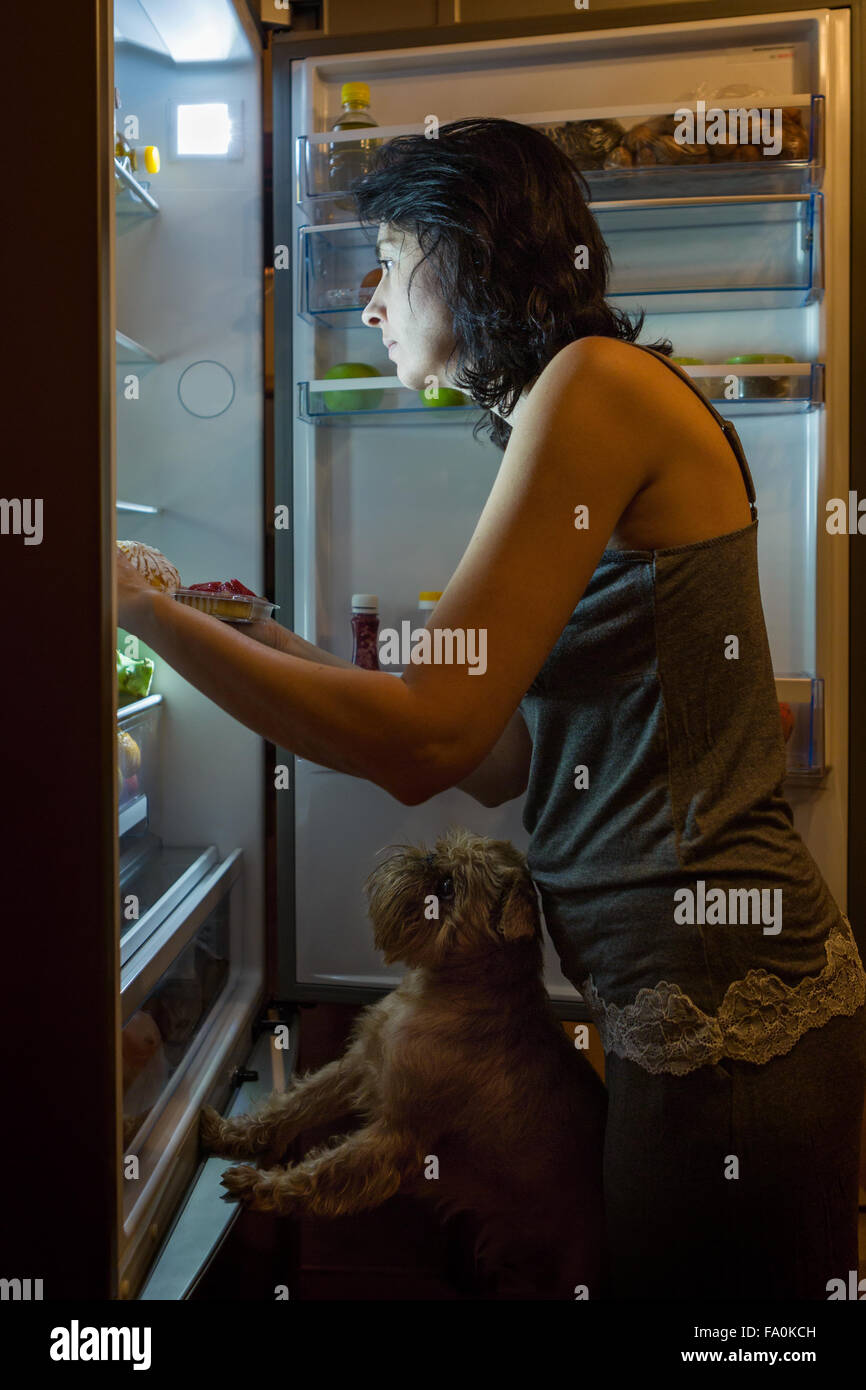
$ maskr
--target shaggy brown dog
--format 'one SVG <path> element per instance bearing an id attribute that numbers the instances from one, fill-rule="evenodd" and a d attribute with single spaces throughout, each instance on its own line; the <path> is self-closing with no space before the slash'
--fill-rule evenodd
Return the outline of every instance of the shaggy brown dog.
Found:
<path id="1" fill-rule="evenodd" d="M 316 1072 L 293 1080 L 287 1092 L 274 1093 L 256 1115 L 224 1119 L 208 1106 L 202 1113 L 204 1147 L 229 1157 L 260 1157 L 265 1168 L 242 1165 L 228 1169 L 221 1179 L 231 1196 L 260 1211 L 333 1217 L 378 1206 L 398 1191 L 433 1200 L 442 1216 L 471 1211 L 480 1223 L 475 1255 L 482 1269 L 496 1270 L 499 1296 L 550 1298 L 597 1297 L 600 1292 L 603 1230 L 602 1153 L 607 1097 L 605 1086 L 556 1021 L 542 979 L 541 925 L 536 893 L 523 856 L 507 841 L 486 839 L 456 827 L 438 841 L 434 854 L 410 845 L 381 864 L 365 882 L 376 945 L 388 963 L 401 960 L 411 968 L 395 990 L 356 1017 L 346 1055 Z M 364 1117 L 364 1127 L 311 1151 L 297 1165 L 275 1167 L 298 1132 L 352 1112 Z"/>

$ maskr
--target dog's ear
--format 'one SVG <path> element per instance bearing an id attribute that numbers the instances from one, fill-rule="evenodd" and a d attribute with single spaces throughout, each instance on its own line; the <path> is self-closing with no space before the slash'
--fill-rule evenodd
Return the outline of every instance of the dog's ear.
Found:
<path id="1" fill-rule="evenodd" d="M 496 929 L 507 941 L 534 937 L 538 934 L 539 920 L 538 907 L 535 889 L 522 870 L 513 870 L 511 874 L 512 882 L 504 887 L 501 915 Z"/>

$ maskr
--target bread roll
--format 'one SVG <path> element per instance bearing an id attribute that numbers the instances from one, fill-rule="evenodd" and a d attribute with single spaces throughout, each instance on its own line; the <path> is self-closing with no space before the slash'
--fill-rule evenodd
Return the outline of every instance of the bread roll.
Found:
<path id="1" fill-rule="evenodd" d="M 117 733 L 118 754 L 119 766 L 124 779 L 131 777 L 137 773 L 140 767 L 141 761 L 140 747 L 132 737 L 125 731 L 118 728 Z"/>
<path id="2" fill-rule="evenodd" d="M 149 584 L 156 589 L 171 592 L 183 585 L 179 572 L 161 552 L 154 548 L 133 540 L 117 541 L 117 546 L 127 557 Z"/>

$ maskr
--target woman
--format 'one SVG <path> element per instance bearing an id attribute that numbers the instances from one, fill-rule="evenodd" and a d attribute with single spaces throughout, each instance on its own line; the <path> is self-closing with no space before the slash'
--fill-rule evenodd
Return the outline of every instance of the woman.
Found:
<path id="1" fill-rule="evenodd" d="M 463 120 L 442 127 L 437 137 L 392 140 L 355 190 L 363 222 L 379 226 L 382 277 L 362 319 L 380 332 L 407 387 L 461 386 L 488 410 L 491 438 L 506 453 L 472 538 L 432 617 L 431 627 L 486 631 L 485 673 L 455 664 L 413 665 L 402 679 L 357 669 L 270 623 L 244 634 L 153 592 L 119 559 L 119 619 L 220 706 L 264 737 L 304 758 L 374 781 L 409 806 L 457 784 L 488 806 L 526 792 L 524 824 L 531 835 L 529 862 L 565 973 L 587 998 L 604 1040 L 609 1106 L 604 1165 L 608 1296 L 826 1298 L 828 1281 L 857 1268 L 857 1170 L 866 1063 L 866 977 L 849 928 L 797 833 L 782 793 L 783 741 L 758 584 L 755 491 L 737 434 L 669 360 L 670 342 L 639 349 L 636 327 L 604 301 L 610 258 L 586 203 L 588 191 L 564 155 L 542 133 L 506 120 Z"/>

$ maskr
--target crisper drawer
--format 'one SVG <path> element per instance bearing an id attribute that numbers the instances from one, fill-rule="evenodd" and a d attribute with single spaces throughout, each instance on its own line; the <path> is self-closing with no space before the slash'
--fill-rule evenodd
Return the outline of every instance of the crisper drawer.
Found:
<path id="1" fill-rule="evenodd" d="M 123 1154 L 138 1153 L 138 1178 L 126 1195 L 135 1200 L 153 1175 L 171 1139 L 171 1099 L 201 1053 L 220 1003 L 239 973 L 240 960 L 241 905 L 238 900 L 244 854 L 239 849 L 213 866 L 163 918 L 121 968 L 123 1128 Z M 160 1121 L 170 1121 L 159 1138 Z M 216 850 L 205 852 L 216 859 Z"/>
<path id="2" fill-rule="evenodd" d="M 157 769 L 159 722 L 163 697 L 156 693 L 117 710 L 117 752 L 118 828 L 121 839 L 146 828 L 158 784 Z"/>

